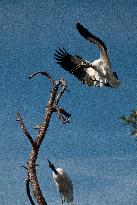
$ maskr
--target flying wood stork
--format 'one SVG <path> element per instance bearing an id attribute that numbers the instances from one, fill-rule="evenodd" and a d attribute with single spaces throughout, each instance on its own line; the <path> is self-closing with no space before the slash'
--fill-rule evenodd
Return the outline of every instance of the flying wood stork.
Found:
<path id="1" fill-rule="evenodd" d="M 53 178 L 57 188 L 60 194 L 62 202 L 63 205 L 65 202 L 70 203 L 74 205 L 73 200 L 74 200 L 73 197 L 73 185 L 71 180 L 67 173 L 61 168 L 55 168 L 55 167 L 48 159 L 49 166 L 53 171 Z"/>
<path id="2" fill-rule="evenodd" d="M 87 84 L 89 86 L 97 87 L 101 87 L 105 86 L 107 87 L 118 88 L 120 84 L 120 82 L 116 73 L 117 72 L 112 72 L 110 63 L 109 58 L 107 52 L 107 48 L 102 40 L 92 34 L 85 28 L 79 23 L 77 23 L 76 26 L 78 31 L 84 38 L 92 43 L 97 45 L 100 51 L 100 58 L 92 62 L 92 63 L 84 59 L 77 55 L 74 56 L 70 54 L 63 48 L 55 51 L 55 58 L 57 63 L 64 69 L 79 79 L 83 84 Z"/>

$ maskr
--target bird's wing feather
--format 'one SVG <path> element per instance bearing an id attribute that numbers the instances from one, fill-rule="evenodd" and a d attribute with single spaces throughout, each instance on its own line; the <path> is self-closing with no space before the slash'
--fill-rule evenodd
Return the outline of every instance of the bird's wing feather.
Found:
<path id="1" fill-rule="evenodd" d="M 92 76 L 91 76 L 86 72 L 89 67 L 91 67 L 91 66 L 90 62 L 86 61 L 79 56 L 75 55 L 76 56 L 73 56 L 66 51 L 65 49 L 60 49 L 60 47 L 58 51 L 57 49 L 54 55 L 55 55 L 56 62 L 64 69 L 72 74 L 76 77 L 83 83 L 88 85 L 91 86 L 94 84 L 95 80 L 95 79 L 93 80 Z"/>
<path id="2" fill-rule="evenodd" d="M 63 172 L 62 180 L 64 185 L 62 188 L 63 196 L 65 197 L 66 201 L 66 202 L 70 203 L 68 202 L 73 202 L 73 185 L 71 180 L 67 173 L 64 171 Z"/>
<path id="3" fill-rule="evenodd" d="M 107 62 L 108 63 L 109 63 L 109 59 L 107 53 L 107 48 L 104 42 L 100 39 L 88 31 L 89 30 L 85 28 L 79 23 L 77 23 L 76 26 L 79 33 L 86 39 L 92 43 L 96 44 L 99 48 L 100 50 L 100 57 L 102 60 Z"/>
<path id="4" fill-rule="evenodd" d="M 57 50 L 55 50 L 55 54 L 54 54 L 56 61 L 62 68 L 71 73 L 74 71 L 76 66 L 81 64 L 85 62 L 86 64 L 86 61 L 79 56 L 73 56 L 68 53 L 63 47 L 62 49 L 60 48 Z"/>

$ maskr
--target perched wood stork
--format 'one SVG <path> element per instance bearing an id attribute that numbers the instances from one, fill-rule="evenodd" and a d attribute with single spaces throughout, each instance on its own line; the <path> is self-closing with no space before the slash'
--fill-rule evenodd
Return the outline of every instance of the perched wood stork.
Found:
<path id="1" fill-rule="evenodd" d="M 116 73 L 117 72 L 112 72 L 110 63 L 109 58 L 107 52 L 107 48 L 102 40 L 92 34 L 85 28 L 79 23 L 77 23 L 76 26 L 78 31 L 84 38 L 92 43 L 97 45 L 100 51 L 100 58 L 92 62 L 92 63 L 84 59 L 77 55 L 74 56 L 70 54 L 63 48 L 55 51 L 55 58 L 57 63 L 64 69 L 79 79 L 83 84 L 87 84 L 88 86 L 99 87 L 108 86 L 106 87 L 118 88 L 120 84 L 120 82 Z"/>
<path id="2" fill-rule="evenodd" d="M 73 185 L 71 180 L 67 173 L 61 168 L 55 168 L 55 167 L 48 159 L 49 166 L 53 171 L 53 178 L 57 188 L 60 194 L 62 202 L 62 204 L 66 202 L 69 203 L 73 204 L 74 205 L 73 200 L 74 200 L 73 197 Z"/>

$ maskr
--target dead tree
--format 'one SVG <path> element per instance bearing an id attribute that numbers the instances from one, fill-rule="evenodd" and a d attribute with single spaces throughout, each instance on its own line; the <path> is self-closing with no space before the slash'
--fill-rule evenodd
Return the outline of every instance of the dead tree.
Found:
<path id="1" fill-rule="evenodd" d="M 59 106 L 59 102 L 62 96 L 67 89 L 67 85 L 66 81 L 62 78 L 56 81 L 52 79 L 52 77 L 45 71 L 40 71 L 32 74 L 29 78 L 30 79 L 39 74 L 43 75 L 49 79 L 51 83 L 53 88 L 50 94 L 49 100 L 45 109 L 44 117 L 43 122 L 39 125 L 34 128 L 38 128 L 38 133 L 35 139 L 33 139 L 31 135 L 26 128 L 22 118 L 20 114 L 18 112 L 17 115 L 17 121 L 18 121 L 23 132 L 28 139 L 31 144 L 32 148 L 29 157 L 27 164 L 27 167 L 23 166 L 27 171 L 26 182 L 26 191 L 29 199 L 32 205 L 34 205 L 30 192 L 30 185 L 31 185 L 35 199 L 39 205 L 47 205 L 47 203 L 43 195 L 38 182 L 36 170 L 36 162 L 38 155 L 40 147 L 43 141 L 51 119 L 52 113 L 56 112 L 58 116 L 60 121 L 65 124 L 69 123 L 69 119 L 71 115 L 62 108 Z"/>

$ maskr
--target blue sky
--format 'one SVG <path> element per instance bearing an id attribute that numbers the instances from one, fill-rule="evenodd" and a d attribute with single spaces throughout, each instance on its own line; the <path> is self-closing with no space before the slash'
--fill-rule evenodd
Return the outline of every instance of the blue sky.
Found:
<path id="1" fill-rule="evenodd" d="M 72 114 L 71 124 L 63 125 L 59 122 L 55 113 L 53 116 L 47 134 L 40 151 L 38 161 L 39 165 L 38 174 L 43 193 L 48 203 L 52 205 L 56 205 L 60 204 L 60 198 L 52 179 L 52 174 L 48 167 L 46 159 L 49 158 L 58 167 L 62 167 L 68 172 L 72 179 L 74 186 L 74 196 L 76 204 L 83 205 L 135 205 L 137 200 L 137 176 L 136 172 L 137 164 L 137 145 L 135 140 L 128 136 L 130 129 L 122 124 L 117 118 L 124 114 L 128 114 L 131 110 L 136 108 L 137 96 L 136 92 L 137 88 L 136 78 L 137 74 L 137 54 L 136 50 L 137 44 L 137 2 L 132 0 L 110 1 L 101 0 L 85 1 L 70 1 L 36 0 L 14 1 L 0 0 L 0 52 L 1 56 L 0 61 L 0 86 L 1 90 L 0 107 L 0 131 L 1 135 L 0 148 L 0 180 L 1 184 L 0 189 L 0 204 L 5 205 L 13 205 L 30 204 L 25 192 L 25 170 L 19 167 L 26 164 L 30 148 L 30 146 L 27 140 L 23 135 L 16 121 L 16 111 L 20 112 L 27 127 L 35 138 L 36 132 L 33 127 L 41 122 L 51 87 L 50 83 L 44 77 L 28 80 L 28 76 L 32 73 L 39 70 L 46 70 L 56 79 L 64 76 L 68 84 L 68 88 L 71 92 L 65 94 L 61 101 L 65 109 Z M 95 45 L 92 45 L 79 35 L 74 25 L 79 22 L 100 38 L 106 43 L 113 71 L 116 71 L 121 81 L 121 87 L 116 90 L 108 88 L 90 88 L 82 84 L 74 77 L 60 68 L 55 62 L 53 57 L 55 49 L 61 46 L 65 47 L 68 52 L 79 55 L 84 58 L 91 61 L 98 58 L 99 52 Z"/>

